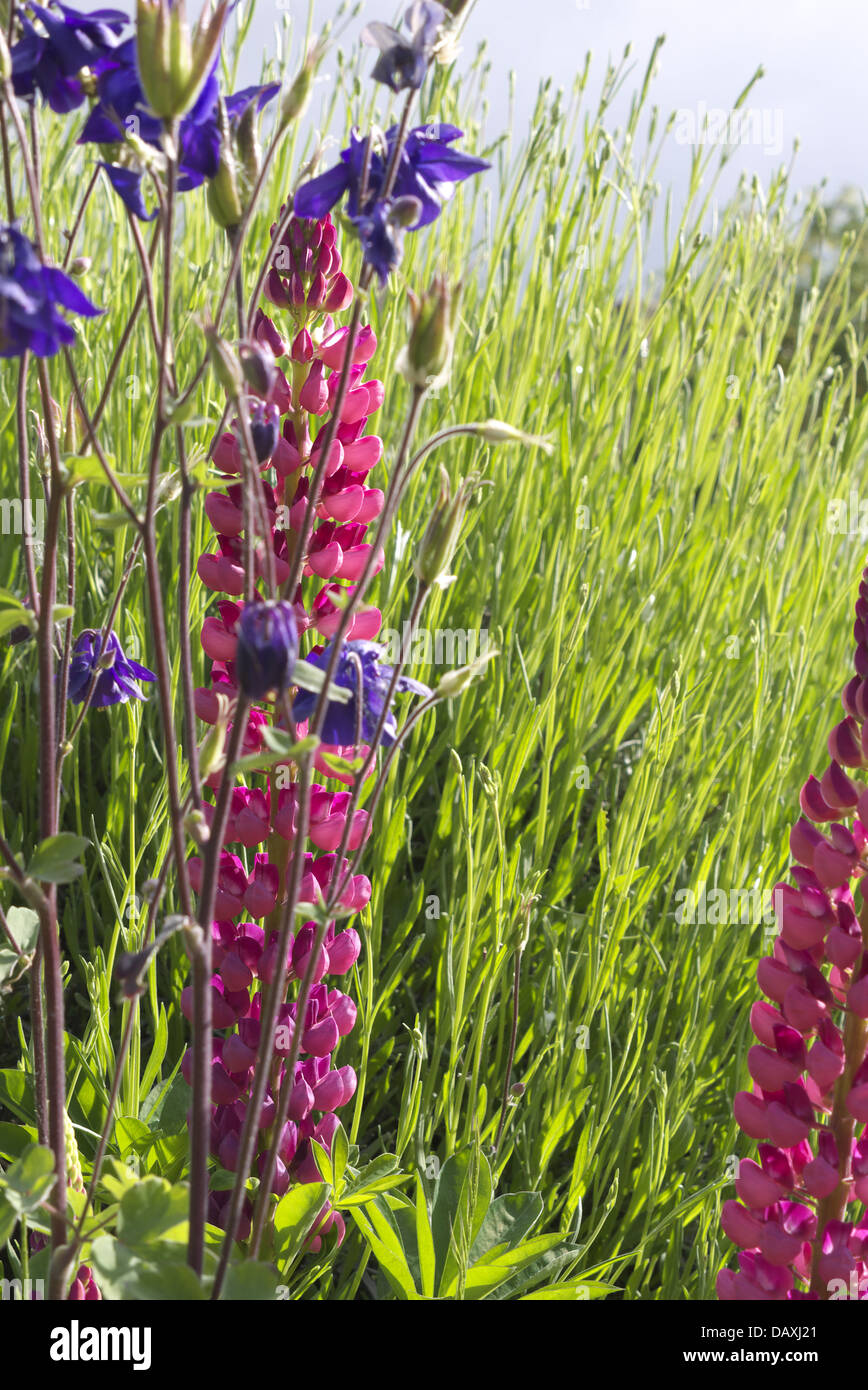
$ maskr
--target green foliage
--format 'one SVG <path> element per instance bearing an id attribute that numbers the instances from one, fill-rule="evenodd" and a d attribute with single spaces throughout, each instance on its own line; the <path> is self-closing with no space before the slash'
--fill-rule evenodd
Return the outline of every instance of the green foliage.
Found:
<path id="1" fill-rule="evenodd" d="M 281 1198 L 265 1265 L 234 1266 L 226 1297 L 273 1297 L 278 1273 L 294 1298 L 708 1299 L 727 1248 L 716 1223 L 738 1139 L 730 1099 L 742 1083 L 763 922 L 687 925 L 676 920 L 677 893 L 700 885 L 769 891 L 784 866 L 799 785 L 823 757 L 823 735 L 847 669 L 848 607 L 862 560 L 859 537 L 829 532 L 828 502 L 860 487 L 866 464 L 864 218 L 830 254 L 816 245 L 817 198 L 795 208 L 782 174 L 713 210 L 715 151 L 695 150 L 683 208 L 661 198 L 654 171 L 665 122 L 637 97 L 620 132 L 609 107 L 626 74 L 609 71 L 598 111 L 585 109 L 584 74 L 570 94 L 543 89 L 526 138 L 484 131 L 484 57 L 464 78 L 444 69 L 426 103 L 495 164 L 487 179 L 460 187 L 445 217 L 408 243 L 402 279 L 419 290 L 442 265 L 463 280 L 451 377 L 426 404 L 424 437 L 456 422 L 498 418 L 553 441 L 554 452 L 456 437 L 433 453 L 407 493 L 372 599 L 400 629 L 413 562 L 445 466 L 452 482 L 478 472 L 493 484 L 469 513 L 453 563 L 458 582 L 431 598 L 426 627 L 488 634 L 501 654 L 462 696 L 421 720 L 400 757 L 378 811 L 366 861 L 374 895 L 359 924 L 364 948 L 350 983 L 360 1020 L 338 1056 L 360 1075 L 344 1142 L 319 1163 L 324 1181 Z M 63 847 L 41 845 L 30 872 L 58 884 L 67 981 L 69 1109 L 87 1182 L 126 1015 L 108 989 L 116 954 L 143 948 L 148 907 L 136 894 L 167 856 L 169 833 L 156 701 L 89 712 L 62 781 Z M 189 968 L 180 939 L 162 949 L 135 1022 L 100 1201 L 119 1204 L 114 1224 L 86 1247 L 106 1297 L 206 1297 L 219 1232 L 210 1231 L 202 1284 L 186 1269 L 182 1232 L 187 1094 L 177 1072 L 188 1034 L 177 1002 Z M 24 641 L 0 654 L 1 831 L 25 863 L 40 838 L 31 796 L 37 751 L 34 643 Z M 137 292 L 136 254 L 115 196 L 100 182 L 85 222 L 104 316 L 86 329 L 81 373 L 99 388 Z M 77 629 L 103 622 L 133 540 L 97 470 L 79 459 Z M 175 282 L 178 380 L 190 380 L 202 350 L 197 318 L 209 309 L 229 258 L 196 191 L 184 196 L 184 244 Z M 141 500 L 156 361 L 140 319 L 104 418 L 105 441 L 135 498 Z M 16 1168 L 35 1134 L 26 990 L 0 996 L 0 1154 Z M 372 300 L 387 471 L 401 432 L 409 393 L 395 366 L 406 334 L 403 292 Z M 75 214 L 81 157 L 55 118 L 42 117 L 54 252 Z M 142 567 L 136 563 L 118 622 L 123 649 L 147 663 L 151 640 Z M 14 375 L 5 366 L 0 381 L 1 495 L 17 496 Z M 26 621 L 8 594 L 24 593 L 21 547 L 0 548 L 0 633 Z M 519 981 L 517 1043 L 503 1139 L 493 1154 L 511 1040 L 515 952 L 533 898 Z M 303 1253 L 326 1199 L 348 1216 L 345 1244 Z M 186 433 L 203 441 L 223 405 L 207 375 Z M 177 592 L 178 560 L 171 508 L 158 529 L 165 592 Z M 244 269 L 250 283 L 280 199 L 257 214 Z M 298 143 L 278 158 L 273 188 L 291 188 L 304 152 Z M 642 252 L 658 219 L 665 231 L 662 264 L 649 268 Z M 194 581 L 190 623 L 197 634 L 212 596 Z M 194 554 L 210 541 L 199 492 L 194 513 Z M 169 654 L 178 711 L 179 632 L 170 629 Z M 419 659 L 411 674 L 434 685 L 445 669 Z M 194 640 L 194 684 L 204 684 L 204 658 Z"/>
<path id="2" fill-rule="evenodd" d="M 421 1178 L 416 1179 L 415 1203 L 397 1194 L 378 1197 L 352 1210 L 352 1217 L 395 1295 L 401 1300 L 523 1298 L 533 1290 L 534 1296 L 579 1299 L 602 1297 L 615 1287 L 597 1280 L 587 1281 L 581 1275 L 550 1283 L 565 1267 L 576 1263 L 582 1251 L 558 1234 L 532 1237 L 528 1234 L 542 1217 L 543 1202 L 537 1193 L 518 1193 L 492 1199 L 491 1167 L 476 1145 L 455 1154 L 441 1168 L 429 1204 Z"/>

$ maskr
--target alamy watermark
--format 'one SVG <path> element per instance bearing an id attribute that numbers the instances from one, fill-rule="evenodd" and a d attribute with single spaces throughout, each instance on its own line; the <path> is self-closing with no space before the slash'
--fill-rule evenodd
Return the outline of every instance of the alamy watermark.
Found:
<path id="1" fill-rule="evenodd" d="M 697 925 L 726 925 L 730 924 L 775 926 L 782 912 L 782 897 L 780 887 L 766 893 L 760 888 L 708 888 L 704 879 L 698 882 L 698 891 L 683 889 L 676 892 L 675 920 L 680 924 Z"/>
<path id="2" fill-rule="evenodd" d="M 829 534 L 857 537 L 864 543 L 868 538 L 868 498 L 861 498 L 855 489 L 851 489 L 848 498 L 834 498 L 828 499 L 826 511 L 826 529 Z"/>
<path id="3" fill-rule="evenodd" d="M 43 542 L 45 521 L 45 501 L 28 499 L 24 501 L 20 498 L 0 498 L 0 534 L 23 536 L 26 545 Z"/>
<path id="4" fill-rule="evenodd" d="M 399 663 L 462 667 L 486 656 L 490 646 L 489 629 L 418 629 L 414 634 L 410 621 L 404 621 L 401 632 L 393 628 L 384 629 L 379 639 L 385 646 L 383 661 L 391 666 Z"/>
<path id="5" fill-rule="evenodd" d="M 695 109 L 685 108 L 678 109 L 675 114 L 674 137 L 677 143 L 693 145 L 719 145 L 724 146 L 751 145 L 761 148 L 766 155 L 780 155 L 783 150 L 783 110 L 779 108 L 711 108 L 701 100 Z"/>
<path id="6" fill-rule="evenodd" d="M 29 1278 L 0 1278 L 0 1302 L 13 1301 L 44 1301 L 45 1297 L 44 1286 L 44 1279 L 33 1279 Z"/>

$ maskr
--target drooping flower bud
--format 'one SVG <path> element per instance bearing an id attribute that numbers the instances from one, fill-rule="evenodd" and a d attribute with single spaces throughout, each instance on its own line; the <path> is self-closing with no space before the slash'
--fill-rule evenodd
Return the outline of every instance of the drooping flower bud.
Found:
<path id="1" fill-rule="evenodd" d="M 245 379 L 250 387 L 260 396 L 264 398 L 270 394 L 277 378 L 277 368 L 274 354 L 266 339 L 252 342 L 247 341 L 239 343 L 238 356 Z"/>
<path id="2" fill-rule="evenodd" d="M 470 427 L 474 433 L 489 443 L 506 443 L 510 442 L 521 443 L 531 447 L 536 447 L 550 455 L 553 451 L 552 444 L 547 437 L 528 434 L 500 420 L 490 419 L 484 422 L 477 423 Z"/>
<path id="3" fill-rule="evenodd" d="M 249 699 L 258 700 L 274 695 L 280 696 L 289 688 L 299 646 L 297 626 L 292 606 L 286 602 L 256 602 L 245 605 L 239 621 L 235 668 L 239 688 Z"/>
<path id="4" fill-rule="evenodd" d="M 279 413 L 275 405 L 267 402 L 255 401 L 249 411 L 250 429 L 257 460 L 261 465 L 270 459 L 277 445 L 279 434 Z"/>

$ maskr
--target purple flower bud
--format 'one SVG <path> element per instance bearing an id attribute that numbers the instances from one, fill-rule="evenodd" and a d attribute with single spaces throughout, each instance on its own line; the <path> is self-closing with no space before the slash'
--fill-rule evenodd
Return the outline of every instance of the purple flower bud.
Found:
<path id="1" fill-rule="evenodd" d="M 248 384 L 259 396 L 267 397 L 275 383 L 277 376 L 277 370 L 274 353 L 267 342 L 254 341 L 239 343 L 238 354 L 244 376 Z"/>
<path id="2" fill-rule="evenodd" d="M 255 401 L 251 406 L 249 413 L 250 431 L 257 460 L 259 464 L 267 463 L 276 449 L 280 433 L 280 418 L 277 406 L 270 402 Z"/>
<path id="3" fill-rule="evenodd" d="M 298 654 L 298 632 L 292 606 L 286 602 L 260 602 L 246 604 L 239 620 L 235 670 L 239 688 L 251 701 L 269 697 L 273 692 L 277 698 L 288 689 Z"/>

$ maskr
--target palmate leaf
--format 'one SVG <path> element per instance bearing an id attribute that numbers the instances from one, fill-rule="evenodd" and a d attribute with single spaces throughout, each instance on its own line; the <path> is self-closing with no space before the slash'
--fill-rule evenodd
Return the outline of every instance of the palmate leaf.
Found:
<path id="1" fill-rule="evenodd" d="M 446 1160 L 435 1183 L 430 1214 L 422 1178 L 416 1177 L 415 1202 L 399 1194 L 386 1194 L 351 1210 L 351 1215 L 397 1298 L 404 1301 L 427 1299 L 471 1301 L 488 1298 L 520 1298 L 547 1279 L 552 1298 L 566 1300 L 603 1296 L 612 1287 L 596 1279 L 554 1282 L 559 1271 L 576 1260 L 579 1249 L 559 1233 L 537 1236 L 528 1235 L 542 1215 L 543 1205 L 540 1193 L 507 1194 L 492 1200 L 491 1170 L 481 1149 L 471 1146 Z"/>
<path id="2" fill-rule="evenodd" d="M 496 1245 L 511 1250 L 517 1246 L 539 1221 L 543 1211 L 543 1202 L 539 1193 L 528 1192 L 503 1195 L 492 1201 L 471 1250 L 471 1261 L 475 1262 L 486 1256 Z"/>
<path id="3" fill-rule="evenodd" d="M 84 869 L 76 860 L 91 843 L 90 839 L 68 832 L 63 832 L 42 840 L 31 858 L 27 873 L 35 880 L 61 884 L 68 883 L 83 875 Z"/>
<path id="4" fill-rule="evenodd" d="M 412 1205 L 403 1199 L 384 1196 L 367 1203 L 361 1208 L 355 1207 L 351 1209 L 351 1216 L 370 1248 L 387 1280 L 400 1300 L 415 1301 L 421 1298 L 407 1257 L 401 1231 L 395 1217 L 395 1208 L 400 1202 L 405 1210 Z"/>
<path id="5" fill-rule="evenodd" d="M 435 1181 L 432 1204 L 431 1224 L 436 1264 L 436 1282 L 439 1294 L 445 1296 L 452 1292 L 470 1262 L 470 1250 L 482 1226 L 491 1201 L 493 1185 L 490 1164 L 477 1145 L 453 1155 L 443 1164 Z"/>
<path id="6" fill-rule="evenodd" d="M 159 1239 L 186 1240 L 189 1196 L 186 1186 L 179 1184 L 174 1186 L 164 1179 L 148 1175 L 127 1190 L 121 1199 L 117 1230 L 119 1239 L 129 1246 L 134 1247 Z"/>
<path id="7" fill-rule="evenodd" d="M 32 909 L 16 906 L 8 909 L 7 916 L 8 927 L 18 947 L 17 953 L 4 937 L 0 936 L 0 990 L 10 986 L 22 976 L 30 966 L 39 936 L 39 917 Z"/>
<path id="8" fill-rule="evenodd" d="M 27 1145 L 16 1160 L 0 1178 L 0 1245 L 5 1244 L 20 1219 L 36 1213 L 53 1188 L 55 1181 L 53 1152 L 45 1146 L 33 1143 Z"/>

